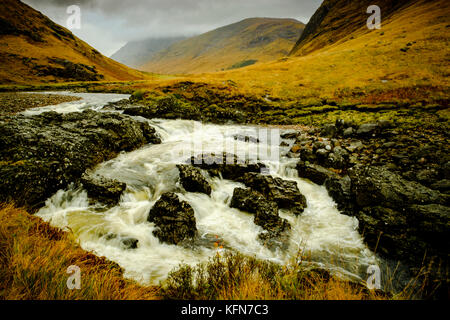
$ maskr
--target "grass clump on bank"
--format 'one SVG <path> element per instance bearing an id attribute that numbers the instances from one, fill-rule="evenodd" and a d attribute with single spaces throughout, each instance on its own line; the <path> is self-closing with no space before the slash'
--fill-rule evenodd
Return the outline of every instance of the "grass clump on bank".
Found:
<path id="1" fill-rule="evenodd" d="M 281 266 L 267 261 L 263 261 L 237 253 L 226 252 L 223 256 L 218 254 L 205 263 L 199 264 L 194 267 L 183 265 L 170 273 L 168 279 L 162 284 L 161 294 L 165 299 L 224 300 L 388 300 L 389 296 L 379 291 L 370 291 L 363 285 L 342 280 L 330 275 L 327 271 L 319 269 L 308 270 L 301 265 Z"/>
<path id="2" fill-rule="evenodd" d="M 37 217 L 32 216 L 25 211 L 9 205 L 1 205 L 0 210 L 0 300 L 101 300 L 153 299 L 158 298 L 156 287 L 144 287 L 123 278 L 121 268 L 116 264 L 87 252 L 80 248 L 69 233 L 64 232 L 52 227 Z M 67 280 L 69 276 L 67 268 L 72 265 L 77 265 L 81 270 L 81 290 L 70 290 L 67 286 Z"/>

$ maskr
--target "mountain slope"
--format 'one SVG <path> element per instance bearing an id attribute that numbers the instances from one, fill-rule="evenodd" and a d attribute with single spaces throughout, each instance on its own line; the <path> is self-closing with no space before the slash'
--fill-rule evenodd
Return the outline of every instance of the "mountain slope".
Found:
<path id="1" fill-rule="evenodd" d="M 368 32 L 370 31 L 366 25 L 367 20 L 371 14 L 367 14 L 367 8 L 374 4 L 380 6 L 382 23 L 392 14 L 416 1 L 412 0 L 380 0 L 375 3 L 370 0 L 349 1 L 345 0 L 325 0 L 312 17 L 306 26 L 304 31 L 291 52 L 291 55 L 304 55 L 345 38 L 358 29 L 364 29 Z"/>
<path id="2" fill-rule="evenodd" d="M 0 84 L 15 83 L 45 82 L 66 81 L 127 80 L 144 79 L 143 74 L 106 57 L 75 36 L 68 30 L 58 25 L 42 14 L 29 6 L 17 0 L 1 0 L 0 5 Z"/>
<path id="3" fill-rule="evenodd" d="M 260 62 L 265 62 L 277 59 L 288 54 L 304 27 L 304 24 L 293 19 L 251 18 L 185 40 L 174 44 L 156 55 L 147 63 L 142 66 L 142 70 L 163 73 L 192 73 L 211 72 L 236 68 Z"/>
<path id="4" fill-rule="evenodd" d="M 137 68 L 150 60 L 160 51 L 167 49 L 170 45 L 183 40 L 187 37 L 171 37 L 169 38 L 151 38 L 143 40 L 137 41 L 133 41 L 129 42 L 110 57 L 113 59 L 128 66 L 133 68 Z"/>
<path id="5" fill-rule="evenodd" d="M 445 13 L 450 11 L 450 2 L 445 0 L 416 1 L 391 13 L 389 17 L 382 18 L 382 30 L 371 30 L 360 28 L 346 35 L 338 41 L 304 55 L 295 55 L 276 61 L 259 64 L 242 69 L 185 77 L 177 81 L 190 81 L 212 85 L 225 91 L 232 89 L 246 95 L 254 95 L 277 101 L 300 101 L 308 105 L 321 105 L 329 101 L 356 101 L 360 103 L 371 104 L 379 102 L 390 104 L 395 103 L 421 104 L 434 103 L 447 104 L 449 97 L 450 43 L 450 16 Z M 330 32 L 339 31 L 339 22 L 330 24 Z M 149 88 L 163 85 L 163 83 L 148 84 Z M 165 82 L 171 85 L 177 80 L 173 79 Z M 315 38 L 306 44 L 314 44 Z M 352 5 L 353 1 L 347 1 L 347 5 Z"/>

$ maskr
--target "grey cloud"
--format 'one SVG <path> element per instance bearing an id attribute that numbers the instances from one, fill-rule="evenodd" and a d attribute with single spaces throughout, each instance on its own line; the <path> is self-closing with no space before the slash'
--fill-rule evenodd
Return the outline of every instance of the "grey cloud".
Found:
<path id="1" fill-rule="evenodd" d="M 197 0 L 59 0 L 22 0 L 26 3 L 47 15 L 58 23 L 64 24 L 67 18 L 66 8 L 71 5 L 80 5 L 82 12 L 82 23 L 86 24 L 84 29 L 73 32 L 104 53 L 109 54 L 126 42 L 150 37 L 185 36 L 202 33 L 249 17 L 265 17 L 294 18 L 306 23 L 320 4 L 322 0 Z"/>

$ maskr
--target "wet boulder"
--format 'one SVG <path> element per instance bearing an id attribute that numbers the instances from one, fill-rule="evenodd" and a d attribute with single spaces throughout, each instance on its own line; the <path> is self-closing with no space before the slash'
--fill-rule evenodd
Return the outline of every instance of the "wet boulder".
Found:
<path id="1" fill-rule="evenodd" d="M 329 167 L 337 169 L 345 168 L 347 166 L 349 157 L 348 151 L 343 148 L 338 146 L 333 149 L 333 150 L 334 151 L 329 153 L 327 159 L 325 160 L 325 164 Z"/>
<path id="2" fill-rule="evenodd" d="M 250 135 L 241 134 L 237 134 L 233 136 L 234 140 L 245 142 L 255 143 L 259 143 L 261 141 L 258 138 Z"/>
<path id="3" fill-rule="evenodd" d="M 127 249 L 136 249 L 137 247 L 138 241 L 139 243 L 138 239 L 127 237 L 121 240 L 122 245 Z"/>
<path id="4" fill-rule="evenodd" d="M 149 212 L 148 221 L 154 223 L 157 228 L 152 233 L 161 241 L 170 244 L 177 244 L 185 240 L 193 239 L 196 235 L 197 231 L 196 225 L 196 221 L 193 208 L 185 201 L 181 201 L 176 194 L 170 192 L 162 195 L 158 201 L 154 205 Z"/>
<path id="5" fill-rule="evenodd" d="M 395 208 L 402 208 L 406 205 L 417 204 L 429 204 L 433 203 L 442 204 L 446 201 L 439 192 L 428 188 L 416 182 L 403 179 L 399 174 L 392 172 L 384 167 L 366 167 L 361 165 L 357 165 L 349 170 L 349 175 L 352 182 L 352 192 L 354 193 L 357 204 L 361 207 L 371 206 L 375 206 L 381 203 L 386 207 Z"/>
<path id="6" fill-rule="evenodd" d="M 349 215 L 353 215 L 354 206 L 354 202 L 351 187 L 351 180 L 349 176 L 344 176 L 346 177 L 341 178 L 336 175 L 328 178 L 325 180 L 324 184 L 329 194 L 337 204 L 337 209 Z"/>
<path id="7" fill-rule="evenodd" d="M 268 200 L 273 201 L 277 204 L 279 208 L 291 210 L 295 215 L 301 214 L 307 206 L 305 195 L 301 194 L 295 181 L 290 181 L 279 178 L 275 178 L 269 175 L 265 175 L 251 172 L 252 173 L 246 173 L 239 181 L 244 183 L 248 187 L 259 192 L 267 198 Z"/>
<path id="8" fill-rule="evenodd" d="M 176 165 L 180 173 L 180 181 L 184 189 L 189 192 L 197 192 L 204 193 L 210 196 L 211 192 L 211 187 L 199 168 L 187 165 Z"/>
<path id="9" fill-rule="evenodd" d="M 87 172 L 85 172 L 81 178 L 81 182 L 84 188 L 87 192 L 89 197 L 93 200 L 106 204 L 110 205 L 114 205 L 118 203 L 122 194 L 126 188 L 126 184 L 113 179 L 109 179 L 105 177 Z"/>
<path id="10" fill-rule="evenodd" d="M 273 245 L 272 241 L 275 241 L 279 243 L 280 238 L 286 237 L 285 233 L 290 230 L 290 225 L 286 220 L 279 217 L 278 212 L 278 207 L 276 203 L 268 200 L 260 193 L 254 190 L 240 188 L 236 188 L 234 191 L 230 206 L 237 209 L 254 214 L 254 223 L 266 230 L 260 235 L 260 239 L 267 244 Z"/>
<path id="11" fill-rule="evenodd" d="M 220 154 L 200 154 L 187 160 L 186 163 L 208 171 L 213 176 L 217 176 L 222 175 L 223 179 L 235 180 L 241 177 L 246 173 L 251 172 L 260 172 L 266 168 L 264 164 L 240 159 L 237 155 L 225 152 Z"/>
<path id="12" fill-rule="evenodd" d="M 308 163 L 301 161 L 297 165 L 296 169 L 297 169 L 299 177 L 311 180 L 313 182 L 320 185 L 323 185 L 325 181 L 329 178 L 337 178 L 338 176 L 336 173 L 323 167 L 319 165 Z"/>

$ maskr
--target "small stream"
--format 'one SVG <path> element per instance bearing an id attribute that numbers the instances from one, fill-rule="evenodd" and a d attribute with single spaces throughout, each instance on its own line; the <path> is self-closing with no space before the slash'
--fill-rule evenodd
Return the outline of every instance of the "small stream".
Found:
<path id="1" fill-rule="evenodd" d="M 146 119 L 135 116 L 138 121 L 147 121 L 156 129 L 162 140 L 162 144 L 145 146 L 135 151 L 121 154 L 116 158 L 98 165 L 95 169 L 95 173 L 127 183 L 127 189 L 117 206 L 107 209 L 98 204 L 90 204 L 85 190 L 73 187 L 59 191 L 49 199 L 37 215 L 54 226 L 72 231 L 83 248 L 117 263 L 125 270 L 124 276 L 145 284 L 157 284 L 166 278 L 169 272 L 181 263 L 193 265 L 207 260 L 219 251 L 232 250 L 281 264 L 287 264 L 297 257 L 299 252 L 308 257 L 305 263 L 325 268 L 345 278 L 359 281 L 367 279 L 367 266 L 379 263 L 376 257 L 366 246 L 357 230 L 358 222 L 356 218 L 340 214 L 325 188 L 299 178 L 295 169 L 296 161 L 285 156 L 291 147 L 280 147 L 282 130 L 252 126 L 203 124 L 195 121 L 179 120 Z M 235 187 L 244 187 L 243 184 L 205 174 L 212 188 L 211 197 L 204 194 L 185 192 L 179 182 L 179 174 L 175 164 L 182 163 L 192 155 L 203 153 L 220 153 L 224 151 L 253 159 L 266 164 L 272 176 L 296 182 L 308 205 L 303 214 L 296 216 L 288 210 L 280 210 L 280 216 L 288 220 L 291 226 L 288 249 L 269 250 L 258 241 L 258 234 L 263 230 L 253 222 L 253 215 L 229 207 Z M 200 239 L 194 247 L 187 247 L 164 244 L 152 235 L 155 225 L 147 221 L 148 213 L 161 194 L 169 191 L 174 192 L 193 207 Z M 27 111 L 23 114 L 31 115 L 47 111 L 66 112 L 77 112 L 87 109 L 99 110 L 108 103 L 124 99 L 128 95 L 80 93 L 69 93 L 73 95 L 80 96 L 82 100 Z M 128 250 L 121 241 L 126 238 L 138 239 L 138 248 Z M 235 134 L 259 137 L 260 143 L 235 140 Z M 214 245 L 218 238 L 223 248 Z"/>

